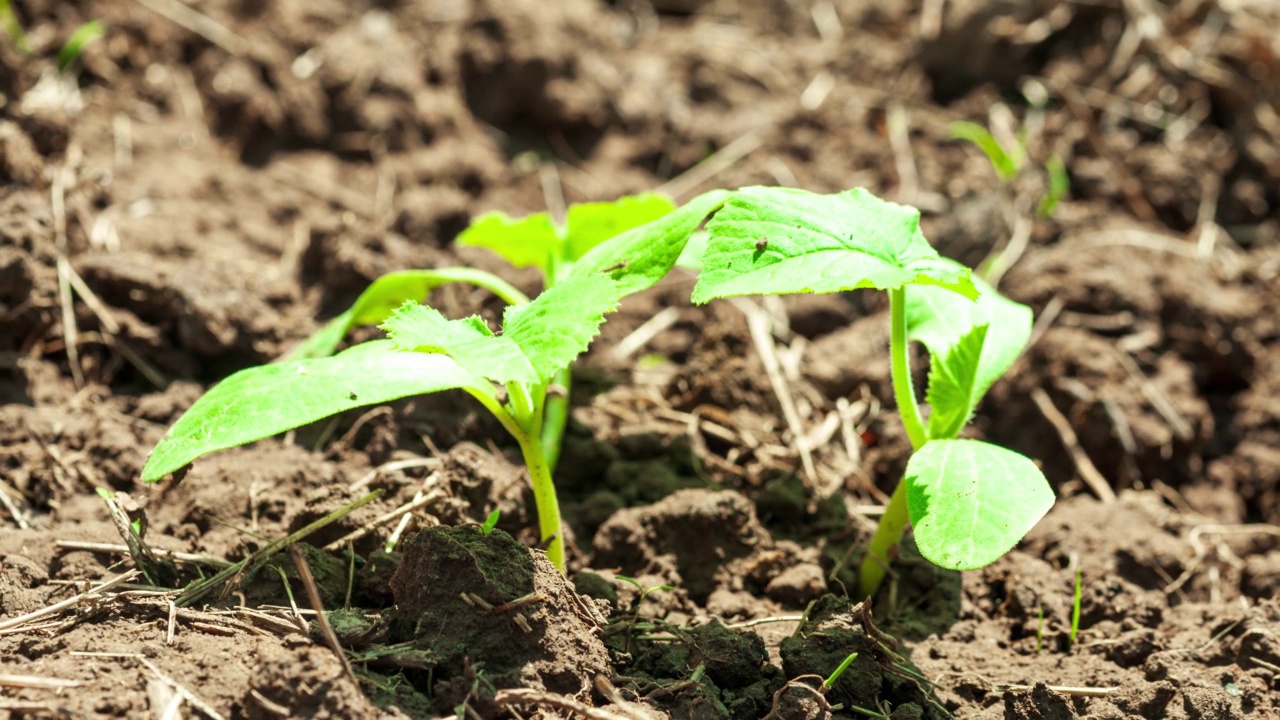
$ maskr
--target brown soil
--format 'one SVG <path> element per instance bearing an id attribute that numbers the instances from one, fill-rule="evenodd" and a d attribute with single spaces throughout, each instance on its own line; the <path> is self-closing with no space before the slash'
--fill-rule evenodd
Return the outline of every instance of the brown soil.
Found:
<path id="1" fill-rule="evenodd" d="M 904 0 L 333 2 L 13 2 L 29 50 L 0 41 L 0 707 L 14 717 L 166 717 L 342 717 L 570 717 L 649 718 L 1268 718 L 1280 716 L 1280 230 L 1280 15 L 1270 3 L 1076 3 L 952 0 L 939 18 Z M 571 585 L 536 551 L 530 495 L 514 446 L 476 404 L 450 393 L 359 413 L 198 461 L 184 481 L 143 487 L 137 476 L 151 446 L 202 390 L 233 371 L 276 358 L 350 303 L 370 280 L 393 269 L 469 264 L 499 271 L 531 293 L 538 279 L 449 242 L 476 214 L 495 208 L 518 214 L 658 187 L 682 200 L 705 188 L 755 183 L 832 191 L 858 185 L 924 209 L 926 233 L 944 253 L 976 265 L 1018 233 L 1029 241 L 1000 288 L 1038 312 L 1034 344 L 980 410 L 974 432 L 1039 460 L 1060 502 L 1015 551 L 983 571 L 945 573 L 907 554 L 871 606 L 846 596 L 860 550 L 908 450 L 891 403 L 883 300 L 862 293 L 764 303 L 817 473 L 810 479 L 737 305 L 689 306 L 690 278 L 678 275 L 625 304 L 578 367 L 574 415 L 558 480 L 570 522 Z M 295 566 L 285 553 L 184 609 L 164 590 L 183 587 L 374 491 L 381 496 L 307 538 L 305 555 L 353 675 L 324 640 Z M 159 556 L 151 586 L 142 577 L 33 620 L 9 624 L 134 567 L 125 553 L 89 544 L 122 542 L 97 488 L 127 493 L 153 547 L 204 558 Z M 950 123 L 964 119 L 1027 134 L 1029 169 L 1005 185 L 977 149 L 949 138 Z M 392 555 L 382 551 L 394 524 L 336 551 L 319 549 L 421 494 L 430 495 Z M 501 311 L 484 293 L 447 286 L 430 299 L 448 315 Z M 1051 154 L 1064 160 L 1071 192 L 1051 217 L 1036 217 Z M 58 76 L 56 54 L 79 25 L 102 19 L 107 33 Z M 611 351 L 664 306 L 677 313 L 672 324 L 629 359 Z M 860 656 L 824 696 L 819 684 L 852 651 Z M 1075 430 L 1072 444 L 1044 412 L 1046 398 Z M 1083 457 L 1119 497 L 1096 497 Z M 1076 577 L 1082 588 L 1078 637 L 1070 632 Z M 476 524 L 501 508 L 501 528 L 485 536 Z"/>

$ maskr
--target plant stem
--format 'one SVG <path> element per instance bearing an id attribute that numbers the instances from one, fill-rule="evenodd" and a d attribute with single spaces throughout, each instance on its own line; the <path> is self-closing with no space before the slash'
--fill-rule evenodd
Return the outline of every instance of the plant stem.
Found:
<path id="1" fill-rule="evenodd" d="M 906 432 L 914 450 L 918 450 L 929 439 L 920 415 L 911 373 L 906 318 L 906 287 L 889 290 L 891 314 L 891 373 L 895 398 Z"/>
<path id="2" fill-rule="evenodd" d="M 541 439 L 550 472 L 554 474 L 557 466 L 569 412 L 569 391 L 572 381 L 571 368 L 564 368 L 555 375 L 552 384 L 560 389 L 553 393 L 548 392 L 544 406 Z"/>
<path id="3" fill-rule="evenodd" d="M 920 416 L 911 375 L 906 322 L 906 298 L 905 287 L 889 290 L 891 313 L 891 372 L 895 397 L 901 418 L 914 451 L 927 443 L 928 437 Z M 906 499 L 906 482 L 900 480 L 875 530 L 859 571 L 859 591 L 861 597 L 873 597 L 878 590 L 886 574 L 892 552 L 901 539 L 909 520 Z"/>
<path id="4" fill-rule="evenodd" d="M 565 573 L 565 552 L 558 500 L 541 438 L 538 432 L 522 432 L 517 437 L 529 473 L 534 494 L 541 541 L 546 544 L 546 551 L 548 558 L 561 573 Z"/>

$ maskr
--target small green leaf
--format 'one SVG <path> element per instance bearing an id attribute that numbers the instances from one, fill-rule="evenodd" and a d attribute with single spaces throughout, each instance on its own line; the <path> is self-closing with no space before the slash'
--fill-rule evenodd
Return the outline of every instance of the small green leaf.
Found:
<path id="1" fill-rule="evenodd" d="M 863 288 L 892 289 L 908 284 L 930 284 L 943 286 L 970 297 L 976 295 L 967 270 L 944 263 L 919 230 L 919 212 L 912 208 L 885 201 L 860 188 L 825 196 L 794 189 L 753 187 L 737 191 L 707 223 L 711 238 L 703 260 L 703 270 L 693 294 L 694 303 L 704 303 L 715 298 L 756 294 L 823 293 Z"/>
<path id="2" fill-rule="evenodd" d="M 1020 169 L 1022 161 L 1021 149 L 1017 148 L 1014 152 L 1008 151 L 986 127 L 969 121 L 957 121 L 950 125 L 951 138 L 965 140 L 974 144 L 987 156 L 993 167 L 1004 181 L 1013 180 Z"/>
<path id="3" fill-rule="evenodd" d="M 1056 154 L 1052 154 L 1045 160 L 1045 169 L 1048 180 L 1048 186 L 1045 194 L 1037 208 L 1037 214 L 1041 217 L 1047 218 L 1052 216 L 1057 207 L 1070 190 L 1070 179 L 1063 160 Z"/>
<path id="4" fill-rule="evenodd" d="M 912 287 L 906 294 L 906 309 L 909 339 L 921 342 L 928 348 L 931 358 L 930 382 L 927 394 L 932 410 L 929 420 L 930 438 L 951 438 L 957 435 L 991 385 L 1012 366 L 1030 338 L 1033 316 L 1031 308 L 1004 297 L 981 279 L 975 277 L 971 279 L 978 293 L 977 301 L 973 301 L 941 288 L 929 286 Z M 941 259 L 943 263 L 958 269 L 964 266 L 949 259 Z M 976 328 L 986 326 L 979 338 Z"/>
<path id="5" fill-rule="evenodd" d="M 58 53 L 57 68 L 58 73 L 65 73 L 72 64 L 78 59 L 86 45 L 101 37 L 105 34 L 105 27 L 101 21 L 96 20 L 85 23 L 77 28 Z"/>
<path id="6" fill-rule="evenodd" d="M 574 262 L 601 243 L 624 232 L 662 217 L 673 211 L 676 206 L 668 199 L 658 194 L 643 194 L 621 198 L 612 202 L 577 203 L 568 209 L 564 239 L 564 253 L 567 261 Z"/>
<path id="7" fill-rule="evenodd" d="M 389 273 L 378 278 L 362 293 L 351 308 L 333 319 L 322 328 L 287 354 L 284 359 L 291 360 L 330 356 L 338 347 L 349 330 L 354 327 L 378 324 L 385 320 L 407 300 L 423 301 L 430 291 L 442 285 L 458 282 L 465 282 L 489 290 L 509 304 L 529 302 L 522 292 L 491 273 L 464 267 L 453 267 L 427 270 L 412 270 Z"/>
<path id="8" fill-rule="evenodd" d="M 925 558 L 944 568 L 959 570 L 977 569 L 991 563 L 1006 553 L 1044 516 L 1054 503 L 1054 493 L 1038 467 L 1027 457 L 995 445 L 968 439 L 943 439 L 928 442 L 909 459 L 905 476 L 908 510 L 918 548 Z"/>
<path id="9" fill-rule="evenodd" d="M 539 380 L 548 381 L 558 371 L 569 366 L 578 355 L 585 351 L 598 332 L 605 314 L 614 310 L 621 296 L 619 284 L 603 272 L 579 275 L 574 273 L 544 292 L 527 305 L 508 307 L 504 314 L 503 337 L 517 344 L 532 366 Z"/>
<path id="10" fill-rule="evenodd" d="M 487 517 L 480 529 L 483 535 L 487 536 L 491 534 L 493 530 L 496 526 L 500 519 L 501 513 L 500 509 L 495 508 Z"/>
<path id="11" fill-rule="evenodd" d="M 928 421 L 929 438 L 940 439 L 954 438 L 968 421 L 981 396 L 977 381 L 980 359 L 988 329 L 988 325 L 977 325 L 957 341 L 943 357 L 935 356 L 931 362 L 926 399 L 932 408 Z"/>
<path id="12" fill-rule="evenodd" d="M 495 336 L 482 319 L 476 316 L 460 320 L 449 320 L 435 309 L 409 300 L 380 326 L 399 350 L 446 354 L 472 373 L 499 383 L 514 381 L 527 383 L 536 382 L 537 378 L 533 368 L 518 344 L 509 338 Z"/>
<path id="13" fill-rule="evenodd" d="M 397 351 L 389 341 L 376 341 L 356 346 L 333 357 L 278 363 L 249 368 L 232 375 L 209 390 L 173 425 L 148 458 L 142 472 L 143 481 L 153 482 L 209 453 L 266 438 L 353 408 L 378 404 L 405 397 L 458 388 L 496 404 L 492 384 L 472 374 L 445 355 Z"/>
<path id="14" fill-rule="evenodd" d="M 513 266 L 519 268 L 532 266 L 541 269 L 548 278 L 553 277 L 555 266 L 562 253 L 563 239 L 547 212 L 536 213 L 516 220 L 500 212 L 492 212 L 481 216 L 457 237 L 455 244 L 462 246 L 479 247 L 489 249 L 505 259 Z"/>
<path id="15" fill-rule="evenodd" d="M 672 212 L 644 225 L 629 230 L 598 245 L 581 258 L 569 273 L 569 277 L 602 274 L 609 274 L 619 282 L 620 297 L 646 289 L 665 277 L 680 256 L 690 238 L 709 214 L 715 211 L 732 194 L 723 190 L 714 190 L 699 196 Z"/>

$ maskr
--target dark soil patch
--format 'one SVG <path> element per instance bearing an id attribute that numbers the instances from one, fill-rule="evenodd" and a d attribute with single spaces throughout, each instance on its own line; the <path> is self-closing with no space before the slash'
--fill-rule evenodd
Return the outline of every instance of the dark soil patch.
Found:
<path id="1" fill-rule="evenodd" d="M 160 717 L 173 702 L 187 715 L 234 717 L 562 717 L 592 706 L 615 717 L 816 718 L 1264 718 L 1280 716 L 1280 323 L 1280 127 L 1280 17 L 1265 3 L 928 3 L 851 1 L 350 3 L 181 3 L 202 17 L 191 30 L 152 9 L 173 4 L 37 0 L 12 4 L 30 50 L 0 41 L 0 673 L 0 708 L 15 717 Z M 539 280 L 450 242 L 481 211 L 522 213 L 658 187 L 683 201 L 704 188 L 756 183 L 831 191 L 857 185 L 923 209 L 925 232 L 943 252 L 975 266 L 1018 235 L 1027 243 L 1000 285 L 1040 317 L 1034 344 L 980 410 L 974 432 L 1037 458 L 1061 501 L 1013 553 L 979 572 L 944 573 L 906 552 L 885 592 L 866 605 L 846 595 L 876 512 L 901 471 L 908 446 L 891 403 L 883 299 L 862 293 L 763 302 L 802 427 L 790 429 L 738 306 L 690 306 L 691 276 L 678 274 L 624 304 L 579 366 L 560 482 L 567 516 L 572 586 L 537 551 L 527 479 L 503 430 L 466 396 L 447 394 L 360 412 L 198 461 L 183 481 L 142 487 L 137 477 L 150 447 L 203 390 L 236 370 L 281 356 L 388 270 L 468 264 L 499 272 L 531 294 Z M 280 555 L 189 609 L 139 579 L 12 628 L 6 625 L 132 569 L 96 488 L 129 494 L 147 520 L 146 538 L 185 585 L 377 490 L 378 498 L 305 539 L 308 561 L 356 680 L 319 633 L 294 564 Z M 978 150 L 950 137 L 956 119 L 1027 139 L 1027 170 L 1004 184 Z M 484 293 L 449 285 L 430 297 L 445 314 L 497 317 L 502 307 Z M 102 19 L 108 32 L 59 77 L 54 58 L 77 26 Z M 1036 216 L 1051 156 L 1063 160 L 1071 190 L 1051 217 Z M 394 522 L 343 545 L 342 537 L 420 497 L 394 553 L 384 551 Z M 632 332 L 662 312 L 669 323 L 640 349 L 617 351 Z M 1082 456 L 1119 496 L 1108 503 L 1087 487 Z M 1034 398 L 1047 398 L 1078 436 L 1072 448 Z M 1082 579 L 1079 636 L 1069 637 L 1076 575 Z M 853 651 L 859 656 L 826 694 L 819 685 Z M 812 447 L 816 477 L 802 473 L 798 443 Z M 501 529 L 482 535 L 477 524 L 497 508 Z"/>

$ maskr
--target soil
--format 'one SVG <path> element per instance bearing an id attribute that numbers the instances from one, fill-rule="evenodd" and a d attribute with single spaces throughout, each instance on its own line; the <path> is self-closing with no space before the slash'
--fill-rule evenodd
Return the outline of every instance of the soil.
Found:
<path id="1" fill-rule="evenodd" d="M 24 35 L 0 43 L 0 708 L 12 717 L 931 718 L 1280 718 L 1280 62 L 1280 15 L 1271 2 L 1091 3 L 879 0 L 312 2 L 34 0 L 11 4 Z M 234 371 L 280 357 L 388 270 L 467 264 L 499 272 L 530 294 L 539 279 L 450 241 L 478 214 L 498 208 L 515 215 L 656 188 L 682 201 L 707 188 L 777 183 L 826 192 L 858 186 L 923 209 L 925 232 L 944 253 L 975 265 L 1018 238 L 999 288 L 1037 311 L 1033 344 L 981 407 L 972 432 L 1035 457 L 1054 486 L 1059 503 L 1012 553 L 981 571 L 942 572 L 905 550 L 877 598 L 849 597 L 858 557 L 909 450 L 892 404 L 884 299 L 863 293 L 762 301 L 800 427 L 789 426 L 738 304 L 689 305 L 692 278 L 679 274 L 623 304 L 578 366 L 559 486 L 568 520 L 569 582 L 537 550 L 531 496 L 514 443 L 468 398 L 447 393 L 347 415 L 198 461 L 184 479 L 146 487 L 137 478 L 150 447 L 204 389 Z M 343 656 L 336 655 L 287 552 L 180 608 L 173 593 L 363 498 L 367 502 L 298 543 Z M 1024 170 L 1005 183 L 977 148 L 950 137 L 958 119 L 1026 140 Z M 96 586 L 135 568 L 99 489 L 116 492 L 123 525 L 141 518 L 156 561 L 103 592 Z M 501 311 L 483 292 L 449 285 L 429 299 L 448 316 Z M 390 554 L 391 522 L 340 548 L 325 547 L 417 497 L 424 498 Z M 59 74 L 57 52 L 80 25 L 97 19 L 106 32 Z M 1052 213 L 1038 213 L 1053 157 L 1063 161 L 1070 190 Z M 667 307 L 672 322 L 636 352 L 615 352 L 637 327 Z M 853 651 L 859 656 L 825 693 L 821 683 Z M 799 445 L 812 448 L 814 475 L 803 472 Z M 502 510 L 498 530 L 479 528 L 492 509 Z"/>

